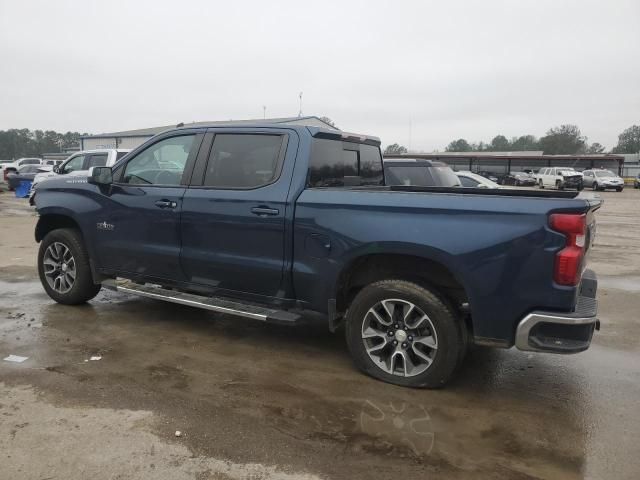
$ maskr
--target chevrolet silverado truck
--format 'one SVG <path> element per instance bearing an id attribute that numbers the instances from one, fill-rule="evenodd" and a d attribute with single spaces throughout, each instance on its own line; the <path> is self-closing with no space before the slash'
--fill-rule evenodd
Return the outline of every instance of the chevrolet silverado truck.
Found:
<path id="1" fill-rule="evenodd" d="M 39 243 L 38 268 L 43 288 L 55 302 L 76 305 L 93 299 L 102 287 L 260 321 L 304 327 L 306 320 L 321 318 L 332 332 L 343 332 L 353 361 L 360 370 L 380 380 L 403 386 L 436 388 L 447 383 L 462 362 L 469 343 L 550 353 L 574 353 L 588 349 L 597 322 L 596 276 L 584 267 L 595 229 L 594 213 L 601 201 L 576 192 L 385 185 L 379 138 L 305 126 L 257 124 L 178 128 L 156 135 L 111 167 L 93 167 L 85 177 L 59 176 L 38 186 L 36 239 Z"/>

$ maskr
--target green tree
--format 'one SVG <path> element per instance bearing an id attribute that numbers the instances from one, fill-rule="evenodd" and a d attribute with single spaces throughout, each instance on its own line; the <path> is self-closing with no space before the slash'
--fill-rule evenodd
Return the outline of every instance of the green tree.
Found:
<path id="1" fill-rule="evenodd" d="M 447 152 L 465 152 L 472 151 L 472 147 L 466 140 L 461 138 L 450 142 L 446 149 Z"/>
<path id="2" fill-rule="evenodd" d="M 491 140 L 490 150 L 495 151 L 511 151 L 511 145 L 509 141 L 505 136 L 501 135 L 497 135 Z"/>
<path id="3" fill-rule="evenodd" d="M 532 135 L 524 135 L 519 137 L 514 137 L 511 141 L 511 145 L 512 151 L 532 151 L 539 150 L 540 146 L 538 141 L 536 137 Z"/>
<path id="4" fill-rule="evenodd" d="M 0 131 L 0 159 L 15 159 L 27 156 L 40 156 L 44 153 L 51 152 L 59 152 L 67 148 L 77 147 L 79 143 L 79 137 L 87 133 L 69 132 L 62 134 L 51 130 L 45 131 L 39 130 L 31 131 L 28 129 L 10 129 L 5 131 Z"/>
<path id="5" fill-rule="evenodd" d="M 614 153 L 640 153 L 640 125 L 633 125 L 622 132 L 618 137 L 618 144 L 613 150 Z"/>
<path id="6" fill-rule="evenodd" d="M 540 146 L 545 154 L 579 154 L 585 152 L 587 138 L 582 135 L 580 129 L 575 125 L 567 124 L 552 128 L 548 130 L 545 136 L 540 139 Z"/>
<path id="7" fill-rule="evenodd" d="M 384 153 L 385 155 L 398 154 L 403 154 L 407 153 L 407 148 L 397 143 L 396 143 L 389 145 L 385 148 Z"/>
<path id="8" fill-rule="evenodd" d="M 589 145 L 585 152 L 588 154 L 600 154 L 604 152 L 605 151 L 605 147 L 600 144 L 601 143 L 595 142 L 593 144 Z"/>

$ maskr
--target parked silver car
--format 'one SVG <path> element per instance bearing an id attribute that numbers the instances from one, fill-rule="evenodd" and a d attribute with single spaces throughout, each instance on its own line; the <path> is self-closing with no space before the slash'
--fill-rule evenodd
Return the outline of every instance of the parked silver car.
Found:
<path id="1" fill-rule="evenodd" d="M 587 170 L 583 171 L 583 181 L 584 187 L 590 187 L 594 190 L 599 190 L 614 189 L 621 193 L 624 187 L 624 180 L 618 175 L 609 170 L 599 169 L 594 169 L 592 170 Z"/>

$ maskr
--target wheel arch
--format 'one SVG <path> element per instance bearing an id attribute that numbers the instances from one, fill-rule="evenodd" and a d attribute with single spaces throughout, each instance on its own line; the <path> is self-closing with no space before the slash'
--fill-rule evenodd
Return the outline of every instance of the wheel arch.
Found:
<path id="1" fill-rule="evenodd" d="M 41 214 L 36 225 L 35 232 L 35 238 L 36 242 L 40 242 L 50 231 L 60 228 L 72 228 L 77 229 L 82 236 L 82 231 L 78 222 L 67 212 L 52 212 Z"/>
<path id="2" fill-rule="evenodd" d="M 407 253 L 402 253 L 395 251 L 364 253 L 350 260 L 341 270 L 336 280 L 334 290 L 335 309 L 330 318 L 330 329 L 335 329 L 334 321 L 342 316 L 357 293 L 365 286 L 380 280 L 395 279 L 412 281 L 421 285 L 432 287 L 442 295 L 457 309 L 469 302 L 468 290 L 456 272 L 453 262 L 445 253 L 439 251 L 430 253 L 414 251 Z M 471 329 L 470 318 L 467 323 Z"/>

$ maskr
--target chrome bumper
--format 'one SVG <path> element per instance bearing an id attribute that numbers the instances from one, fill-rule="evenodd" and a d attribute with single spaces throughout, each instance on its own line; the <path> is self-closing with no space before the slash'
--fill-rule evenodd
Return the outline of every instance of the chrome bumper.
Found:
<path id="1" fill-rule="evenodd" d="M 573 312 L 565 313 L 538 311 L 531 312 L 520 321 L 516 330 L 515 345 L 519 350 L 567 354 L 581 352 L 589 348 L 594 330 L 599 330 L 600 323 L 597 317 L 597 302 L 596 298 L 597 280 L 594 271 L 587 270 L 584 274 L 576 307 Z"/>

